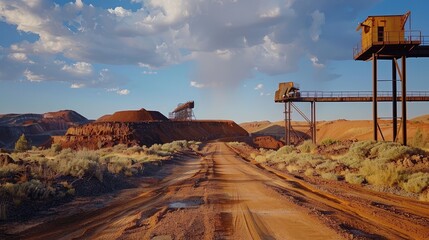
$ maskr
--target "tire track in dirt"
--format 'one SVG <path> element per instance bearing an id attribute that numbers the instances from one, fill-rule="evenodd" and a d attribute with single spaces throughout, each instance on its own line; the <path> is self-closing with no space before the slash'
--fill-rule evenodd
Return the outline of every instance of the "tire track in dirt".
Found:
<path id="1" fill-rule="evenodd" d="M 214 156 L 214 166 L 215 172 L 213 182 L 226 194 L 226 198 L 231 202 L 222 205 L 222 211 L 232 216 L 233 233 L 230 239 L 342 239 L 343 237 L 325 225 L 316 216 L 309 216 L 307 211 L 304 211 L 291 202 L 285 200 L 282 195 L 267 186 L 266 184 L 278 180 L 252 165 L 247 164 L 233 152 L 223 143 L 213 143 L 216 147 L 216 153 Z"/>

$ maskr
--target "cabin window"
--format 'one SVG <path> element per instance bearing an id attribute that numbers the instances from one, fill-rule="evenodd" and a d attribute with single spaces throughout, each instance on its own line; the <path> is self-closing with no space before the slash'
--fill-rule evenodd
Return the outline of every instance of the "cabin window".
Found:
<path id="1" fill-rule="evenodd" d="M 377 34 L 378 38 L 378 42 L 383 42 L 384 40 L 384 27 L 378 27 L 377 30 L 378 36 Z"/>

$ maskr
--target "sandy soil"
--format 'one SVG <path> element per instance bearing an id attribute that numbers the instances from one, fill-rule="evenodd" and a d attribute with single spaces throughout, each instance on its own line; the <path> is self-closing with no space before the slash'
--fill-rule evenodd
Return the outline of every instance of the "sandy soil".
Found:
<path id="1" fill-rule="evenodd" d="M 9 226 L 5 230 L 8 235 L 0 235 L 4 238 L 35 239 L 266 239 L 429 239 L 429 204 L 383 193 L 375 192 L 355 186 L 326 181 L 320 182 L 309 182 L 291 175 L 246 161 L 222 143 L 210 143 L 203 148 L 201 158 L 190 158 L 177 165 L 169 165 L 164 171 L 162 180 L 146 181 L 142 188 L 124 191 L 112 200 L 102 201 L 102 206 L 94 209 L 81 207 L 79 213 L 69 206 L 70 213 L 64 213 L 66 209 L 37 225 L 33 223 Z"/>

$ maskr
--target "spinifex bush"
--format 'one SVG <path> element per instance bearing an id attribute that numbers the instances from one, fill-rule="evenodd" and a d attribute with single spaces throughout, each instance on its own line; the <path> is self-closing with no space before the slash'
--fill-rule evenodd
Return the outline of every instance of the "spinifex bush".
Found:
<path id="1" fill-rule="evenodd" d="M 362 184 L 364 182 L 365 178 L 360 174 L 347 172 L 345 175 L 345 181 L 352 184 Z"/>
<path id="2" fill-rule="evenodd" d="M 302 143 L 302 144 L 297 147 L 302 153 L 311 153 L 316 147 L 316 146 L 311 140 L 307 140 Z"/>
<path id="3" fill-rule="evenodd" d="M 402 179 L 404 175 L 404 171 L 401 167 L 397 167 L 394 163 L 387 163 L 379 162 L 371 160 L 365 160 L 362 165 L 359 171 L 360 174 L 365 177 L 369 184 L 380 186 L 393 186 L 398 184 Z"/>
<path id="4" fill-rule="evenodd" d="M 21 183 L 12 184 L 14 183 L 7 183 L 1 186 L 3 189 L 11 195 L 13 199 L 15 204 L 18 205 L 24 200 L 30 199 L 37 200 L 44 200 L 49 198 L 55 196 L 55 189 L 42 183 L 38 180 L 33 179 L 27 182 Z"/>
<path id="5" fill-rule="evenodd" d="M 386 142 L 363 141 L 353 143 L 348 152 L 341 158 L 339 160 L 346 165 L 353 168 L 357 168 L 361 167 L 364 160 L 368 159 L 372 159 L 376 162 L 381 162 L 385 163 L 393 161 L 408 155 L 419 154 L 424 154 L 424 151 L 420 149 L 401 145 L 400 143 Z"/>
<path id="6" fill-rule="evenodd" d="M 325 146 L 329 146 L 337 143 L 339 141 L 337 140 L 336 140 L 328 138 L 328 139 L 321 140 L 323 141 L 319 144 Z"/>
<path id="7" fill-rule="evenodd" d="M 400 184 L 402 188 L 406 191 L 414 193 L 420 193 L 427 188 L 428 188 L 429 184 L 429 173 L 417 172 L 407 176 L 406 180 Z"/>

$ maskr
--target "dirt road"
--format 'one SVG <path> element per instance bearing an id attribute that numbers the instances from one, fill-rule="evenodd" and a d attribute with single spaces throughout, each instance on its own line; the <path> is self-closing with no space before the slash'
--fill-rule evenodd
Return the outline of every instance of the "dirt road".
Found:
<path id="1" fill-rule="evenodd" d="M 129 190 L 133 192 L 124 192 L 112 202 L 101 208 L 61 217 L 24 230 L 15 227 L 7 236 L 11 238 L 34 239 L 345 239 L 349 238 L 364 239 L 429 239 L 429 204 L 378 193 L 347 185 L 311 184 L 302 179 L 245 161 L 223 143 L 211 143 L 206 145 L 202 151 L 202 157 L 189 158 L 182 164 L 168 167 L 169 174 L 163 180 L 148 187 Z"/>

